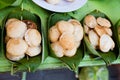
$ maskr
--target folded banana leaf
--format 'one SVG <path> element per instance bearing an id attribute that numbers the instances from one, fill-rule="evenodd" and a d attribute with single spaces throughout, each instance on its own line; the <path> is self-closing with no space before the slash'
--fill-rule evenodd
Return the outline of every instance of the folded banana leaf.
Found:
<path id="1" fill-rule="evenodd" d="M 2 29 L 3 26 L 1 25 L 4 23 L 2 23 L 4 19 L 6 16 L 7 15 L 14 9 L 16 8 L 14 7 L 5 7 L 7 8 L 0 9 L 0 18 L 1 16 L 0 23 L 0 28 Z"/>
<path id="2" fill-rule="evenodd" d="M 77 72 L 78 66 L 83 57 L 84 53 L 83 50 L 84 52 L 83 48 L 84 50 L 83 46 L 83 43 L 82 42 L 84 41 L 80 42 L 82 43 L 81 45 L 77 50 L 76 54 L 72 57 L 63 57 L 59 58 L 55 56 L 54 52 L 51 47 L 50 45 L 50 41 L 48 37 L 49 52 L 50 50 L 49 55 L 55 58 L 59 59 L 64 63 L 71 69 Z M 49 18 L 48 25 L 48 31 L 50 28 L 51 27 L 57 23 L 58 21 L 62 20 L 69 21 L 67 20 L 72 19 L 72 17 L 66 14 L 54 13 L 56 14 L 52 14 Z"/>
<path id="3" fill-rule="evenodd" d="M 110 51 L 106 53 L 104 53 L 99 50 L 95 50 L 91 44 L 90 43 L 87 35 L 84 34 L 84 40 L 86 47 L 85 49 L 87 50 L 85 51 L 86 53 L 94 55 L 96 58 L 96 56 L 100 57 L 95 59 L 97 59 L 102 58 L 108 66 L 109 65 L 113 62 L 113 61 L 117 59 L 119 51 L 115 43 L 115 46 L 115 47 L 113 51 Z M 98 17 L 102 17 L 107 19 L 111 22 L 111 21 L 108 16 L 101 12 L 97 10 L 95 10 L 90 13 L 88 14 L 95 16 L 97 18 Z M 113 33 L 113 34 L 112 38 L 114 42 L 116 43 L 114 35 L 116 35 L 114 33 L 113 26 L 114 28 L 113 24 L 111 28 Z M 82 20 L 82 22 L 83 22 L 83 21 Z M 112 24 L 113 23 L 111 23 L 111 24 Z"/>
<path id="4" fill-rule="evenodd" d="M 2 41 L 2 37 L 1 39 L 2 35 L 2 29 L 0 27 L 0 41 L 1 41 Z M 1 50 L 2 46 L 1 42 L 0 42 L 0 53 L 2 52 L 2 48 Z"/>
<path id="5" fill-rule="evenodd" d="M 12 66 L 11 62 L 7 59 L 6 58 L 4 54 L 4 50 L 5 52 L 4 47 L 4 38 L 3 40 L 4 36 L 3 37 L 4 33 L 3 30 L 4 32 L 3 28 L 4 30 L 3 23 L 3 22 L 6 17 L 9 13 L 10 12 L 14 9 L 16 8 L 14 7 L 8 7 L 10 8 L 7 7 L 0 10 L 0 18 L 1 16 L 0 21 L 0 60 L 1 66 L 0 64 L 1 70 L 0 69 L 1 72 L 10 71 L 11 70 L 11 66 Z"/>
<path id="6" fill-rule="evenodd" d="M 0 0 L 0 9 L 4 8 L 11 5 L 12 4 L 17 0 Z"/>
<path id="7" fill-rule="evenodd" d="M 120 48 L 120 21 L 119 19 L 114 28 L 114 31 L 116 31 L 116 35 L 115 35 L 117 42 L 117 44 Z"/>
<path id="8" fill-rule="evenodd" d="M 113 29 L 115 33 L 115 36 L 116 44 L 119 48 L 119 57 L 120 55 L 120 21 L 119 19 L 117 23 L 116 23 L 114 28 Z"/>
<path id="9" fill-rule="evenodd" d="M 26 10 L 22 9 L 19 7 L 15 7 L 14 9 L 9 12 L 8 11 L 8 15 L 7 13 L 2 21 L 2 34 L 1 39 L 2 37 L 2 43 L 1 41 L 2 45 L 1 44 L 3 52 L 1 53 L 0 53 L 2 56 L 0 57 L 7 57 L 5 55 L 6 51 L 5 48 L 5 44 L 4 39 L 6 34 L 5 30 L 4 26 L 5 28 L 5 24 L 8 19 L 12 18 L 16 18 L 20 20 L 30 20 L 36 23 L 39 31 L 42 35 L 41 27 L 42 29 L 41 24 L 41 22 L 40 17 Z M 44 53 L 42 53 L 39 55 L 34 57 L 30 57 L 26 56 L 26 57 L 19 61 L 14 62 L 12 61 L 8 61 L 14 66 L 11 66 L 15 72 L 19 70 L 24 70 L 35 71 L 40 64 L 42 59 L 42 54 Z M 42 47 L 42 49 L 43 51 L 44 47 Z M 41 44 L 42 46 L 44 45 L 42 44 Z M 6 59 L 7 61 L 7 58 Z"/>

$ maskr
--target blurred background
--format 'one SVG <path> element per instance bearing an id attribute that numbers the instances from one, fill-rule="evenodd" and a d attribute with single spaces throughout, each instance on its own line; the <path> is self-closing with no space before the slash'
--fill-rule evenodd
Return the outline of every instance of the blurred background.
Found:
<path id="1" fill-rule="evenodd" d="M 65 68 L 61 69 L 46 70 L 42 70 L 34 72 L 19 72 L 15 74 L 11 75 L 10 72 L 2 73 L 0 73 L 0 80 L 120 80 L 120 75 L 119 77 L 120 69 L 120 65 L 112 65 L 107 67 L 105 66 L 101 66 L 89 67 L 79 68 L 79 74 L 77 77 L 76 75 L 73 71 L 69 71 L 71 70 Z"/>

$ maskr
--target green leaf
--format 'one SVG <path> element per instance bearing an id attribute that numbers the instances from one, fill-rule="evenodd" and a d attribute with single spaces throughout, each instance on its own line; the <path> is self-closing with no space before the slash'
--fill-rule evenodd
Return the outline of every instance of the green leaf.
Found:
<path id="1" fill-rule="evenodd" d="M 83 55 L 83 44 L 81 44 L 81 45 L 77 50 L 76 54 L 72 57 L 65 57 L 59 58 L 55 56 L 54 52 L 51 48 L 49 39 L 48 38 L 49 45 L 49 49 L 50 53 L 49 53 L 51 56 L 61 60 L 62 62 L 63 60 L 63 64 L 64 63 L 71 69 L 77 72 L 78 66 L 83 57 L 84 53 Z M 64 14 L 52 14 L 49 19 L 48 24 L 48 31 L 49 29 L 49 28 L 56 24 L 58 21 L 63 20 L 67 21 L 68 20 L 72 18 L 73 17 L 68 16 L 70 15 Z"/>
<path id="2" fill-rule="evenodd" d="M 14 9 L 16 8 L 14 7 L 5 7 L 7 8 L 0 9 L 0 18 L 1 16 L 0 21 L 0 28 L 2 28 L 2 24 L 4 23 L 2 23 L 5 17 Z"/>
<path id="3" fill-rule="evenodd" d="M 109 65 L 118 58 L 116 56 L 115 54 L 115 50 L 114 52 L 112 51 L 106 52 L 108 53 L 103 53 L 99 51 L 99 53 L 104 61 L 105 61 L 107 65 Z M 117 56 L 118 56 L 118 55 L 117 54 Z"/>
<path id="4" fill-rule="evenodd" d="M 119 47 L 120 47 L 120 20 L 118 20 L 118 21 L 113 29 L 114 29 L 115 35 L 116 40 Z"/>
<path id="5" fill-rule="evenodd" d="M 0 0 L 0 9 L 5 7 L 9 6 L 17 0 Z"/>
<path id="6" fill-rule="evenodd" d="M 2 41 L 4 42 L 1 43 L 4 43 L 5 30 L 4 29 L 5 24 L 7 20 L 8 19 L 12 18 L 16 18 L 20 20 L 22 19 L 23 20 L 30 20 L 36 23 L 38 28 L 39 32 L 41 32 L 41 21 L 39 17 L 37 15 L 33 14 L 30 12 L 26 10 L 22 10 L 20 9 L 22 8 L 18 7 L 13 10 L 7 15 L 6 16 L 4 19 L 3 23 L 3 27 L 2 31 L 4 34 L 2 35 L 3 39 Z M 30 58 L 26 58 L 26 57 L 23 59 L 19 61 L 14 62 L 12 63 L 16 66 L 12 66 L 18 69 L 15 70 L 20 70 L 21 68 L 21 70 L 25 69 L 26 71 L 26 68 L 29 68 L 29 71 L 35 71 L 40 64 L 41 62 L 41 57 L 39 54 L 38 56 Z M 5 48 L 2 48 L 4 51 L 3 55 L 4 54 L 5 54 L 6 51 L 5 50 Z M 44 47 L 41 48 L 44 49 Z M 43 54 L 42 52 L 41 54 Z"/>
<path id="7" fill-rule="evenodd" d="M 3 47 L 4 49 L 3 42 L 3 29 L 0 28 L 0 65 L 1 63 L 0 68 L 0 72 L 10 71 L 11 67 L 12 66 L 10 61 L 6 59 L 6 56 L 5 58 Z"/>
<path id="8" fill-rule="evenodd" d="M 2 41 L 2 29 L 0 27 L 0 53 L 2 53 L 2 43 L 1 45 Z"/>
<path id="9" fill-rule="evenodd" d="M 116 60 L 116 58 L 118 57 L 118 51 L 119 51 L 118 48 L 116 48 L 117 46 L 114 49 L 113 51 L 109 51 L 109 52 L 105 53 L 98 50 L 95 50 L 92 45 L 90 44 L 90 41 L 88 40 L 88 36 L 87 35 L 84 35 L 84 41 L 89 52 L 86 53 L 92 54 L 96 56 L 98 56 L 103 59 L 107 65 L 111 64 L 113 61 Z M 88 14 L 95 16 L 97 18 L 97 17 L 102 17 L 108 19 L 111 22 L 109 18 L 105 14 L 97 10 L 92 11 L 91 13 Z M 115 40 L 113 37 L 114 37 L 114 30 L 111 28 L 113 33 L 113 36 L 112 37 L 115 43 L 117 42 Z M 114 27 L 113 25 L 111 26 Z M 83 22 L 83 23 L 85 23 Z M 111 24 L 113 24 L 111 23 Z"/>
<path id="10" fill-rule="evenodd" d="M 29 20 L 34 21 L 37 25 L 38 29 L 40 30 L 41 26 L 41 21 L 39 17 L 38 15 L 37 17 L 37 15 L 30 12 L 26 10 L 22 10 L 22 9 L 18 7 L 18 8 L 15 9 L 10 12 L 7 18 L 9 19 L 10 18 L 16 18 L 20 20 Z M 40 31 L 40 32 L 41 32 L 42 31 Z"/>
<path id="11" fill-rule="evenodd" d="M 48 22 L 48 26 L 52 26 L 55 25 L 58 21 L 63 20 L 67 21 L 68 20 L 72 18 L 73 17 L 68 16 L 70 15 L 64 14 L 59 14 L 61 13 L 57 14 L 55 13 L 51 15 Z"/>
<path id="12" fill-rule="evenodd" d="M 15 72 L 23 70 L 21 71 L 27 71 L 32 72 L 30 71 L 34 72 L 38 67 L 40 65 L 41 57 L 40 55 L 33 57 L 26 59 L 28 58 L 25 58 L 21 60 L 20 61 L 15 63 L 14 65 L 13 63 L 14 67 L 13 65 L 14 69 L 14 73 Z"/>
<path id="13" fill-rule="evenodd" d="M 119 58 L 120 56 L 120 20 L 118 20 L 118 21 L 113 28 L 114 32 L 114 37 L 116 41 L 117 50 L 119 47 Z"/>
<path id="14" fill-rule="evenodd" d="M 21 5 L 21 4 L 23 0 L 17 0 L 12 4 L 10 5 L 13 6 L 17 6 Z"/>

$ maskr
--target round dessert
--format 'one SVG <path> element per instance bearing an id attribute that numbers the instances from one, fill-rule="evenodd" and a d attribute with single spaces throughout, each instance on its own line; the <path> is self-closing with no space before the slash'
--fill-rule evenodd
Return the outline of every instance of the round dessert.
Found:
<path id="1" fill-rule="evenodd" d="M 37 31 L 39 30 L 33 29 L 28 29 L 25 34 L 25 40 L 29 46 L 39 46 L 41 42 L 41 36 L 39 32 Z"/>
<path id="2" fill-rule="evenodd" d="M 49 31 L 49 37 L 51 42 L 55 42 L 58 41 L 59 37 L 60 37 L 60 33 L 57 28 L 58 27 L 54 26 L 50 28 Z"/>
<path id="3" fill-rule="evenodd" d="M 7 24 L 6 31 L 7 29 L 6 33 L 7 31 L 7 36 L 11 38 L 23 38 L 24 35 L 27 29 L 27 26 L 24 22 L 17 20 L 15 21 L 11 23 L 10 22 L 8 26 Z"/>
<path id="4" fill-rule="evenodd" d="M 97 22 L 95 17 L 91 15 L 87 15 L 84 20 L 84 23 L 90 28 L 95 28 L 93 27 L 97 26 Z"/>
<path id="5" fill-rule="evenodd" d="M 27 52 L 26 50 L 26 54 L 30 56 L 31 57 L 39 55 L 41 51 L 41 46 L 36 46 L 38 47 L 28 47 Z"/>
<path id="6" fill-rule="evenodd" d="M 66 21 L 60 21 L 55 25 L 57 26 L 59 31 L 61 32 L 59 33 L 68 32 L 73 33 L 74 31 L 74 26 L 70 23 Z"/>
<path id="7" fill-rule="evenodd" d="M 7 52 L 12 55 L 16 56 L 23 55 L 26 51 L 28 47 L 27 43 L 22 39 L 18 38 L 20 39 L 10 39 L 7 44 L 6 47 Z"/>
<path id="8" fill-rule="evenodd" d="M 66 50 L 70 50 L 74 48 L 75 44 L 75 42 L 74 35 L 70 33 L 66 32 L 64 32 L 61 36 L 59 40 L 61 46 Z"/>

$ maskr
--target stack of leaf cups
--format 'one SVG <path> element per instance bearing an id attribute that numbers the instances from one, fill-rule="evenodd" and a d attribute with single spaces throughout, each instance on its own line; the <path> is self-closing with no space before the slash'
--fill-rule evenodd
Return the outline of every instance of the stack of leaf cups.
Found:
<path id="1" fill-rule="evenodd" d="M 4 50 L 2 54 L 5 55 L 2 57 L 4 57 L 13 65 L 11 66 L 14 71 L 15 72 L 20 70 L 35 71 L 41 63 L 42 57 L 41 55 L 43 54 L 42 51 L 42 49 L 39 54 L 32 57 L 31 57 L 27 55 L 24 55 L 26 56 L 22 59 L 18 61 L 14 61 L 13 59 L 13 61 L 8 59 L 6 56 L 7 51 L 6 50 L 5 35 L 6 37 L 6 27 L 5 29 L 6 23 L 7 21 L 12 18 L 20 20 L 27 20 L 32 22 L 36 24 L 37 26 L 37 32 L 38 30 L 41 36 L 42 41 L 43 41 L 42 37 L 43 39 L 41 28 L 41 21 L 39 16 L 35 15 L 35 14 L 28 11 L 24 9 L 22 9 L 19 7 L 10 7 L 8 12 L 6 11 L 6 15 L 4 15 L 4 19 L 2 21 L 2 42 L 3 40 L 2 44 L 3 42 L 2 46 L 5 46 L 1 48 Z M 40 47 L 41 45 L 43 50 L 43 43 L 40 43 Z M 5 11 L 6 9 L 6 8 L 4 9 Z M 32 25 L 34 26 L 33 23 Z M 15 32 L 14 34 L 16 34 Z"/>
<path id="2" fill-rule="evenodd" d="M 70 31 L 68 30 L 67 30 L 64 32 L 63 30 L 63 33 L 61 32 L 60 31 L 60 27 L 64 27 L 62 28 L 65 29 L 63 28 L 67 27 L 68 29 L 71 28 L 72 23 L 69 22 L 70 19 L 74 19 L 72 17 L 65 13 L 63 14 L 57 13 L 52 14 L 49 18 L 48 25 L 48 38 L 49 46 L 50 56 L 54 57 L 61 60 L 67 67 L 76 72 L 78 71 L 78 66 L 83 57 L 84 54 L 83 49 L 84 49 L 83 44 L 83 39 L 82 37 L 81 44 L 79 45 L 80 41 L 78 44 L 79 46 L 78 46 L 76 51 L 74 55 L 74 50 L 73 53 L 70 52 L 70 54 L 69 53 L 68 56 L 65 52 L 70 49 L 68 49 L 62 48 L 67 46 L 63 46 L 65 45 L 64 44 L 68 43 L 68 44 L 67 47 L 68 47 L 72 47 L 70 46 L 68 46 L 69 45 L 69 42 L 73 41 L 74 41 L 72 37 L 71 38 L 70 40 L 70 36 L 74 34 L 71 33 L 68 33 L 68 35 L 69 34 L 71 34 L 67 36 L 69 36 L 69 41 L 68 38 L 66 39 L 64 37 L 63 41 L 64 39 L 65 41 L 65 43 L 61 44 L 60 39 L 61 41 L 63 36 L 63 35 L 67 34 L 66 31 Z M 54 28 L 56 27 L 57 31 L 60 32 L 59 39 L 58 37 L 58 41 L 56 42 L 52 42 L 50 36 L 50 31 L 52 31 L 52 28 Z M 58 45 L 58 50 L 54 43 L 58 43 L 59 47 Z M 60 25 L 58 30 L 58 27 L 57 25 L 59 24 L 59 23 L 63 25 L 61 26 Z M 66 22 L 67 25 L 67 22 L 69 26 L 68 26 L 64 26 Z M 55 50 L 58 54 L 58 56 L 55 52 Z M 74 26 L 73 27 L 71 30 L 75 31 L 73 30 Z M 78 20 L 78 24 L 80 24 L 80 23 Z M 66 42 L 66 40 L 67 40 L 68 42 Z M 70 55 L 71 54 L 73 55 L 72 56 Z M 54 34 L 55 35 L 58 33 Z M 84 35 L 79 35 L 82 36 Z M 52 36 L 55 37 L 57 36 Z M 62 49 L 61 51 L 59 50 Z M 52 27 L 54 26 L 55 26 L 55 27 Z M 62 50 L 62 54 L 61 52 Z M 63 21 L 63 24 L 62 23 Z"/>
<path id="3" fill-rule="evenodd" d="M 109 18 L 110 17 L 108 17 L 103 13 L 97 10 L 95 10 L 93 11 L 84 17 L 88 16 L 88 17 L 94 16 L 95 18 L 93 19 L 98 19 L 99 23 L 97 23 L 98 27 L 92 28 L 89 29 L 91 30 L 88 30 L 87 29 L 89 28 L 86 28 L 85 19 L 85 17 L 83 20 L 84 30 L 86 33 L 85 33 L 84 34 L 84 41 L 86 46 L 85 49 L 85 53 L 87 53 L 94 56 L 96 60 L 97 59 L 98 59 L 100 58 L 104 60 L 107 65 L 109 65 L 118 57 L 118 53 L 119 51 L 117 45 L 116 47 L 115 34 L 117 32 L 114 32 L 113 27 L 114 27 L 112 23 Z M 108 28 L 110 32 L 110 34 L 112 36 L 108 36 L 109 34 L 106 34 L 103 29 L 103 31 L 104 32 L 99 32 L 102 31 L 102 28 L 106 26 L 102 26 L 100 25 L 103 20 L 104 23 L 104 19 L 106 24 L 106 22 L 109 23 L 110 21 L 111 27 Z M 105 38 L 107 39 L 111 37 L 110 42 L 111 40 L 111 43 L 108 41 L 107 41 L 108 43 L 106 44 L 106 40 L 104 39 L 105 40 L 101 39 L 104 37 Z M 88 22 L 92 22 L 89 18 L 88 21 Z M 109 50 L 105 50 L 105 48 L 109 48 Z M 92 42 L 93 40 L 93 43 L 90 42 L 90 37 Z M 90 23 L 90 25 L 92 25 L 95 23 Z M 97 46 L 96 43 L 97 39 L 98 41 Z M 111 48 L 109 44 L 109 43 L 111 44 L 112 44 Z M 91 35 L 94 35 L 92 36 L 93 38 L 92 40 Z M 99 39 L 98 37 L 97 35 L 99 35 Z M 94 17 L 90 18 L 92 19 Z M 102 21 L 99 20 L 102 19 Z M 111 33 L 112 30 L 112 35 Z M 102 42 L 99 41 L 101 40 Z M 106 47 L 107 44 L 108 46 Z M 109 21 L 106 21 L 107 20 Z M 100 26 L 102 27 L 99 27 Z M 108 37 L 105 37 L 106 36 Z M 96 37 L 98 38 L 95 38 Z"/>

